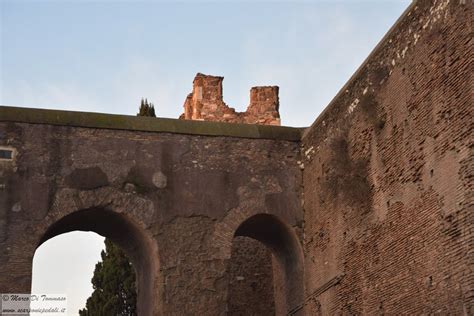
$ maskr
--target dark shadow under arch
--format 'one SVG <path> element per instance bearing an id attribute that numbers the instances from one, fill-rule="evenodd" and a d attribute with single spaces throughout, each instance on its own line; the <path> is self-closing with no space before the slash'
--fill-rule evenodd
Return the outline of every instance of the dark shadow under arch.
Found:
<path id="1" fill-rule="evenodd" d="M 137 310 L 139 315 L 153 315 L 156 311 L 153 302 L 153 292 L 157 287 L 155 283 L 157 276 L 158 257 L 155 243 L 139 226 L 128 218 L 123 214 L 100 208 L 89 209 L 77 211 L 67 215 L 51 225 L 44 234 L 36 248 L 46 241 L 61 234 L 76 231 L 91 231 L 109 239 L 122 248 L 132 263 L 136 271 L 137 283 Z"/>
<path id="2" fill-rule="evenodd" d="M 293 229 L 278 218 L 277 216 L 269 214 L 256 214 L 242 222 L 235 232 L 234 237 L 243 236 L 252 238 L 261 242 L 271 250 L 274 256 L 275 307 L 277 315 L 286 314 L 293 310 L 303 302 L 304 294 L 304 269 L 303 254 L 300 243 Z"/>

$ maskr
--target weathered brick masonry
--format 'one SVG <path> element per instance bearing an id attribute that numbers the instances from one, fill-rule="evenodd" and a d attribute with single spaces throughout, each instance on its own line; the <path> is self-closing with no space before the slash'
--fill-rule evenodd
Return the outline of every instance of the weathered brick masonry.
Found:
<path id="1" fill-rule="evenodd" d="M 472 25 L 473 5 L 471 1 L 416 1 L 303 137 L 302 146 L 304 173 L 305 236 L 304 240 L 307 313 L 312 314 L 474 314 L 474 215 L 472 206 L 473 146 L 473 51 Z"/>
<path id="2" fill-rule="evenodd" d="M 283 265 L 276 275 L 288 286 L 282 289 L 289 306 L 296 305 L 303 295 L 303 258 L 298 244 L 303 216 L 299 201 L 301 171 L 294 162 L 299 159 L 298 141 L 301 130 L 281 127 L 266 127 L 250 128 L 240 125 L 133 117 L 0 107 L 0 133 L 3 149 L 16 151 L 12 158 L 0 161 L 0 206 L 0 288 L 2 293 L 22 293 L 30 291 L 32 260 L 36 248 L 43 242 L 61 233 L 76 230 L 90 230 L 110 238 L 126 251 L 137 270 L 139 285 L 139 315 L 220 315 L 227 314 L 230 261 L 234 236 L 247 236 L 259 240 L 276 251 L 275 258 Z M 287 302 L 281 301 L 277 307 L 284 313 Z"/>
<path id="3" fill-rule="evenodd" d="M 310 128 L 303 131 L 286 127 L 146 118 L 0 107 L 0 292 L 26 292 L 30 291 L 32 258 L 37 247 L 51 237 L 71 230 L 92 230 L 110 238 L 126 250 L 137 271 L 139 286 L 139 310 L 141 315 L 162 315 L 285 314 L 307 315 L 360 314 L 474 314 L 474 220 L 472 187 L 473 171 L 473 78 L 473 1 L 415 1 Z M 221 78 L 206 76 L 194 82 L 193 93 L 185 104 L 185 118 L 222 120 L 242 117 L 223 108 Z M 264 254 L 249 262 L 249 248 L 238 248 L 238 240 L 260 240 L 272 253 L 272 262 Z M 257 98 L 275 119 L 277 91 L 272 88 Z M 253 277 L 258 283 L 251 287 L 253 270 L 260 267 L 264 273 Z M 268 290 L 273 282 L 273 298 Z"/>
<path id="4" fill-rule="evenodd" d="M 236 236 L 233 241 L 231 258 L 229 268 L 229 278 L 228 315 L 270 315 L 275 314 L 275 297 L 272 258 L 271 251 L 260 242 L 248 237 Z M 216 121 L 234 123 L 248 123 L 270 125 L 280 125 L 279 104 L 278 94 L 279 90 L 278 86 L 254 87 L 250 89 L 250 104 L 246 112 L 237 112 L 225 104 L 223 100 L 223 77 L 207 75 L 198 73 L 193 81 L 193 91 L 186 99 L 184 106 L 184 112 L 179 119 L 210 121 Z"/>
<path id="5" fill-rule="evenodd" d="M 222 88 L 223 77 L 206 75 L 198 73 L 194 79 L 192 92 L 187 97 L 184 104 L 184 112 L 180 117 L 181 119 L 194 120 L 215 121 L 235 123 L 260 124 L 271 125 L 280 125 L 278 86 L 268 86 L 252 87 L 250 91 L 250 104 L 245 112 L 236 112 L 234 108 L 229 107 L 223 100 L 223 86 Z"/>

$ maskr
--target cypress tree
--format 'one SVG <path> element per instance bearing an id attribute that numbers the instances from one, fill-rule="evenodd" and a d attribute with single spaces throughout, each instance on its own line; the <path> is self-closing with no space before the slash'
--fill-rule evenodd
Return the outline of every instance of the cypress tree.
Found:
<path id="1" fill-rule="evenodd" d="M 94 290 L 92 294 L 87 300 L 85 309 L 79 310 L 79 316 L 107 316 L 112 315 L 129 316 L 136 315 L 136 303 L 137 295 L 136 288 L 135 273 L 131 264 L 123 251 L 115 245 L 109 239 L 105 239 L 105 249 L 101 253 L 102 262 L 97 262 L 92 280 Z"/>
<path id="2" fill-rule="evenodd" d="M 141 101 L 139 111 L 137 114 L 137 116 L 143 116 L 156 117 L 154 106 L 150 101 L 150 104 L 146 98 L 144 100 L 142 97 Z"/>

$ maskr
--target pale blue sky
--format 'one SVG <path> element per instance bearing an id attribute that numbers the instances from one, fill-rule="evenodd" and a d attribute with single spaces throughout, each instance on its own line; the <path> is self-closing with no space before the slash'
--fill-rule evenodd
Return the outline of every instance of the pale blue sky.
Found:
<path id="1" fill-rule="evenodd" d="M 241 112 L 248 104 L 250 86 L 259 85 L 280 85 L 280 106 L 283 125 L 296 126 L 310 125 L 367 56 L 409 4 L 410 0 L 388 1 L 223 1 L 219 2 L 185 1 L 177 2 L 153 1 L 82 1 L 78 0 L 54 1 L 0 0 L 0 104 L 7 105 L 114 113 L 135 115 L 140 97 L 148 97 L 155 104 L 158 116 L 177 118 L 181 112 L 184 99 L 191 90 L 193 77 L 198 72 L 224 76 L 224 101 Z M 36 252 L 33 289 L 37 292 L 68 293 L 71 313 L 83 305 L 91 290 L 90 279 L 102 245 L 101 240 L 96 237 L 85 237 L 86 233 L 72 233 L 47 242 Z M 88 260 L 78 264 L 81 257 Z"/>

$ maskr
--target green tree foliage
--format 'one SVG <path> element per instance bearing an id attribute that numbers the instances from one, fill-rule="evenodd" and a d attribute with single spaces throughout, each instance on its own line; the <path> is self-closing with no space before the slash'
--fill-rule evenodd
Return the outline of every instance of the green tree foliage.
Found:
<path id="1" fill-rule="evenodd" d="M 87 300 L 85 309 L 79 310 L 79 316 L 116 316 L 114 315 L 127 316 L 136 315 L 136 301 L 137 297 L 135 275 L 134 269 L 123 251 L 112 243 L 109 239 L 105 239 L 105 249 L 101 253 L 102 261 L 97 263 L 95 269 L 92 281 L 94 291 L 91 296 Z"/>
<path id="2" fill-rule="evenodd" d="M 142 97 L 139 111 L 139 113 L 137 113 L 137 116 L 143 116 L 156 117 L 154 106 L 151 102 L 149 103 L 147 99 L 143 99 Z"/>

